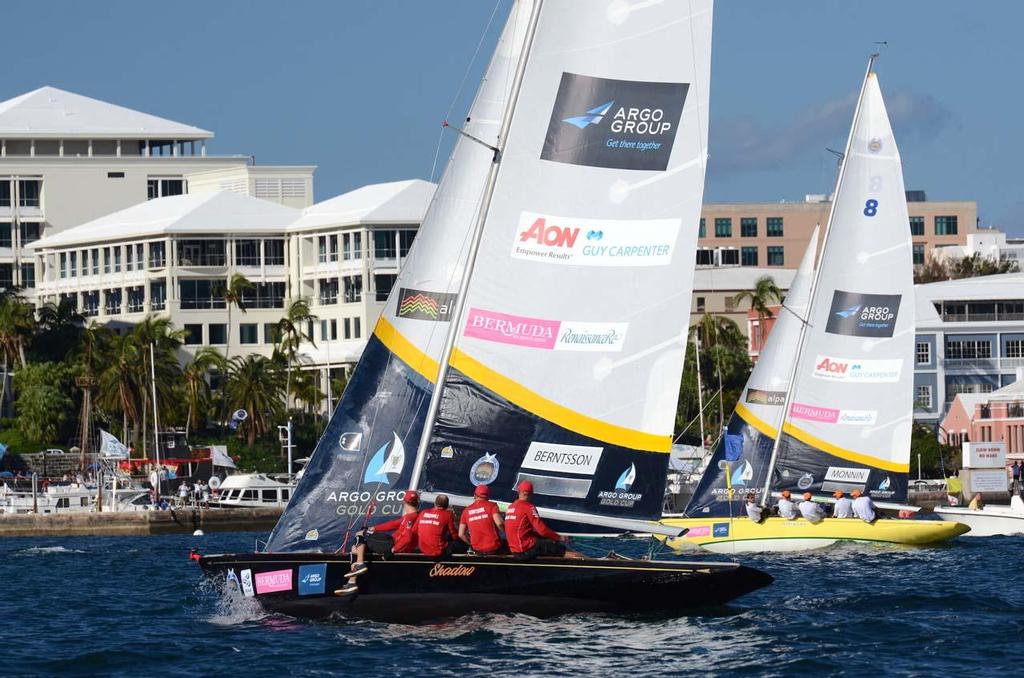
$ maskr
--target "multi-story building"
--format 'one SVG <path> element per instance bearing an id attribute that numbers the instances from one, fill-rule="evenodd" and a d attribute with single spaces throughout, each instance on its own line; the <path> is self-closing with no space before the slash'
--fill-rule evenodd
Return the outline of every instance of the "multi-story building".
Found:
<path id="1" fill-rule="evenodd" d="M 30 298 L 37 279 L 33 257 L 23 253 L 27 244 L 150 199 L 188 193 L 193 188 L 234 190 L 302 209 L 313 203 L 312 166 L 252 167 L 250 156 L 209 156 L 205 145 L 214 135 L 209 131 L 50 87 L 44 87 L 0 103 L 0 287 L 22 286 Z"/>
<path id="2" fill-rule="evenodd" d="M 1009 460 L 1024 459 L 1024 378 L 990 393 L 962 393 L 957 395 L 939 426 L 939 439 L 946 444 L 961 446 L 965 443 L 1003 443 Z"/>
<path id="3" fill-rule="evenodd" d="M 966 245 L 949 245 L 935 248 L 934 257 L 949 260 L 954 260 L 977 255 L 995 262 L 1024 262 L 1024 238 L 1008 238 L 1005 233 L 993 228 L 986 228 L 967 235 Z"/>
<path id="4" fill-rule="evenodd" d="M 767 336 L 767 330 L 762 332 L 760 321 L 755 314 L 750 317 L 750 302 L 736 303 L 736 296 L 739 292 L 752 290 L 761 276 L 769 276 L 783 293 L 787 292 L 796 273 L 795 269 L 777 269 L 742 267 L 709 267 L 699 266 L 696 270 L 694 278 L 694 289 L 691 307 L 691 327 L 706 313 L 726 317 L 735 322 L 741 332 L 748 336 L 750 343 L 748 349 L 752 358 L 756 359 L 761 342 L 761 335 Z"/>
<path id="5" fill-rule="evenodd" d="M 1024 367 L 1024 273 L 1011 273 L 918 285 L 915 289 L 917 335 L 915 355 L 915 420 L 934 425 L 939 423 L 957 394 L 987 394 L 1016 381 L 1019 368 Z"/>
<path id="6" fill-rule="evenodd" d="M 827 196 L 809 194 L 804 202 L 752 203 L 704 203 L 700 222 L 698 263 L 716 260 L 723 265 L 736 265 L 746 267 L 797 268 L 816 224 L 826 225 L 831 204 Z M 908 191 L 909 228 L 912 234 L 914 262 L 921 265 L 927 261 L 936 247 L 951 245 L 964 245 L 968 235 L 977 231 L 977 207 L 974 201 L 927 201 L 923 191 Z"/>

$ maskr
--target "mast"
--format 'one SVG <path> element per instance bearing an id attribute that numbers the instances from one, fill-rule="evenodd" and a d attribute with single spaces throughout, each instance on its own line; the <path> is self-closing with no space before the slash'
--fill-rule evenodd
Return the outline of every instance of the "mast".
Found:
<path id="1" fill-rule="evenodd" d="M 706 455 L 708 451 L 704 450 L 705 440 L 705 429 L 703 415 L 703 392 L 700 359 L 700 335 L 701 325 L 699 324 L 694 336 L 695 349 L 696 371 L 698 391 L 698 411 L 700 435 L 700 445 L 703 451 L 702 457 Z"/>
<path id="2" fill-rule="evenodd" d="M 523 49 L 515 73 L 509 98 L 503 113 L 493 157 L 482 196 L 480 208 L 472 232 L 467 261 L 455 300 L 455 307 L 439 360 L 438 371 L 425 419 L 424 428 L 419 443 L 409 486 L 409 490 L 417 490 L 441 400 L 451 358 L 457 337 L 463 322 L 466 306 L 466 297 L 478 253 L 494 190 L 502 157 L 501 150 L 504 146 L 520 91 L 527 63 L 535 35 L 543 0 L 536 0 L 529 20 Z"/>
<path id="3" fill-rule="evenodd" d="M 150 365 L 153 408 L 154 444 L 156 467 L 155 499 L 159 500 L 161 488 L 159 463 L 160 465 L 159 432 L 157 398 L 155 370 L 155 357 L 154 342 L 150 343 Z"/>
<path id="4" fill-rule="evenodd" d="M 820 264 L 815 270 L 810 289 L 806 314 L 800 327 L 793 370 L 789 376 L 781 419 L 776 433 L 760 503 L 762 507 L 767 505 L 775 466 L 777 462 L 779 450 L 792 399 L 797 374 L 801 365 L 809 319 L 812 317 L 815 306 L 815 297 L 822 270 Z M 861 109 L 868 81 L 872 73 L 873 63 L 879 54 L 875 53 L 870 56 L 855 109 L 852 123 L 843 155 L 841 167 L 838 174 L 821 247 L 819 261 L 823 260 L 832 229 L 837 200 L 843 185 L 850 153 L 860 116 Z"/>

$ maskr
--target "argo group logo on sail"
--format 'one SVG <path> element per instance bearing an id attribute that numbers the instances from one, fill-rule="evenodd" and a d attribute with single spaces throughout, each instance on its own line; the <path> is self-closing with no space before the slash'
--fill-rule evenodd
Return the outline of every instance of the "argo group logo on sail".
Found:
<path id="1" fill-rule="evenodd" d="M 833 296 L 826 332 L 834 334 L 863 337 L 892 337 L 894 332 L 902 295 L 857 293 L 835 290 Z"/>
<path id="2" fill-rule="evenodd" d="M 538 349 L 576 351 L 602 351 L 617 352 L 622 350 L 629 323 L 609 323 L 549 320 L 506 314 L 472 307 L 469 312 L 464 331 L 465 336 L 488 341 Z"/>
<path id="3" fill-rule="evenodd" d="M 513 242 L 511 256 L 515 258 L 555 264 L 583 266 L 661 266 L 670 264 L 681 221 L 677 219 L 635 220 L 607 220 L 553 216 L 530 212 L 522 212 Z"/>
<path id="4" fill-rule="evenodd" d="M 668 163 L 689 85 L 684 83 L 644 82 L 601 78 L 565 72 L 562 76 L 553 107 L 541 155 L 544 160 L 580 165 L 609 168 L 664 171 Z"/>

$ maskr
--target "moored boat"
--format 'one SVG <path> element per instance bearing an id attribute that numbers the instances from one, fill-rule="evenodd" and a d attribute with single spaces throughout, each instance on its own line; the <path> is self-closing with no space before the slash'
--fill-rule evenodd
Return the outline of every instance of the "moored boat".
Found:
<path id="1" fill-rule="evenodd" d="M 967 507 L 955 506 L 939 506 L 934 509 L 934 513 L 944 521 L 950 521 L 964 524 L 970 527 L 969 536 L 975 537 L 1024 535 L 1024 500 L 1014 495 L 1009 505 L 986 505 L 980 509 L 971 509 Z"/>

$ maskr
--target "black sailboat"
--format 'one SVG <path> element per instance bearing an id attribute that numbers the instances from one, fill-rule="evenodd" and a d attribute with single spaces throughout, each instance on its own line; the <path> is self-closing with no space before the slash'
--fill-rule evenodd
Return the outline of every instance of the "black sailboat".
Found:
<path id="1" fill-rule="evenodd" d="M 636 560 L 613 556 L 586 559 L 399 555 L 371 562 L 354 595 L 334 595 L 344 583 L 356 531 L 399 515 L 404 490 L 422 489 L 425 499 L 446 492 L 456 505 L 466 505 L 480 484 L 498 501 L 513 501 L 518 483 L 530 480 L 542 517 L 607 533 L 679 533 L 659 523 L 683 359 L 704 173 L 710 64 L 711 1 L 643 4 L 614 11 L 588 0 L 524 0 L 516 2 L 420 231 L 350 383 L 264 553 L 200 557 L 202 569 L 257 599 L 266 609 L 303 617 L 344 616 L 407 622 L 478 612 L 518 612 L 542 616 L 572 612 L 677 610 L 723 603 L 772 582 L 764 573 L 732 563 Z"/>

